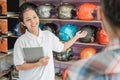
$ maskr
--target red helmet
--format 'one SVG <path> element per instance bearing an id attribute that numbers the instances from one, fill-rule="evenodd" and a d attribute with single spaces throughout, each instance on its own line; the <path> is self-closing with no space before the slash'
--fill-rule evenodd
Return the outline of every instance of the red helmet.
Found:
<path id="1" fill-rule="evenodd" d="M 68 70 L 69 72 L 68 67 L 66 67 L 63 72 L 62 75 L 62 80 L 67 80 L 68 72 Z"/>
<path id="2" fill-rule="evenodd" d="M 1 13 L 3 15 L 7 15 L 7 2 L 3 0 L 1 2 L 0 0 L 1 10 L 2 8 Z"/>
<path id="3" fill-rule="evenodd" d="M 103 45 L 107 44 L 109 40 L 108 41 L 108 36 L 106 32 L 105 33 L 104 29 L 100 28 L 100 30 L 98 30 L 96 38 L 97 38 L 98 43 L 103 44 Z"/>
<path id="4" fill-rule="evenodd" d="M 86 46 L 88 47 L 84 47 L 80 52 L 80 59 L 85 59 L 90 57 L 96 54 L 96 49 L 90 46 Z"/>
<path id="5" fill-rule="evenodd" d="M 98 6 L 92 3 L 84 3 L 78 7 L 77 15 L 78 19 L 85 20 L 93 20 L 94 18 L 94 16 L 92 15 L 94 11 L 97 7 Z"/>

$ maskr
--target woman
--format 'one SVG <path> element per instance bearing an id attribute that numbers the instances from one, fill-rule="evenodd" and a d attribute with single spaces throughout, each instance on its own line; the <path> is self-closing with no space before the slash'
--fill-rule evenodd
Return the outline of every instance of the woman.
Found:
<path id="1" fill-rule="evenodd" d="M 21 4 L 20 9 L 19 18 L 21 26 L 20 27 L 20 31 L 22 35 L 18 38 L 14 46 L 14 64 L 19 72 L 19 80 L 51 80 L 55 80 L 54 73 L 53 55 L 52 51 L 60 52 L 64 51 L 70 47 L 71 47 L 74 42 L 78 39 L 86 36 L 87 32 L 84 31 L 80 33 L 81 32 L 77 32 L 74 38 L 63 44 L 54 34 L 48 31 L 44 31 L 40 30 L 38 26 L 39 24 L 39 17 L 38 13 L 37 6 L 31 3 L 28 2 Z M 23 49 L 23 48 L 28 47 L 39 47 L 42 46 L 44 48 L 45 54 L 46 55 L 37 62 L 33 63 L 28 63 L 24 60 Z"/>

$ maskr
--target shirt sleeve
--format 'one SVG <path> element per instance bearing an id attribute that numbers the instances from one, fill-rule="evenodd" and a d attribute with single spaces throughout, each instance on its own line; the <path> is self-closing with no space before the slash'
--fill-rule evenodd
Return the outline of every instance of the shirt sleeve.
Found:
<path id="1" fill-rule="evenodd" d="M 64 46 L 65 45 L 61 42 L 63 41 L 60 41 L 60 40 L 57 36 L 50 32 L 50 34 L 52 38 L 52 47 L 53 51 L 60 52 L 63 50 Z"/>
<path id="2" fill-rule="evenodd" d="M 20 65 L 24 63 L 25 62 L 24 59 L 23 55 L 23 51 L 20 41 L 17 40 L 14 46 L 13 57 L 14 65 L 17 66 L 15 65 Z"/>

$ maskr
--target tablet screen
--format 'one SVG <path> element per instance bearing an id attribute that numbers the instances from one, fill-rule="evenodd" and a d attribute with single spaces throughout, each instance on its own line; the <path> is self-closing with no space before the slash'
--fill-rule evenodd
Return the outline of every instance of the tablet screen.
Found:
<path id="1" fill-rule="evenodd" d="M 44 56 L 44 52 L 43 47 L 31 47 L 29 48 L 23 48 L 24 53 L 24 57 L 25 61 L 30 63 L 40 61 L 38 60 Z"/>

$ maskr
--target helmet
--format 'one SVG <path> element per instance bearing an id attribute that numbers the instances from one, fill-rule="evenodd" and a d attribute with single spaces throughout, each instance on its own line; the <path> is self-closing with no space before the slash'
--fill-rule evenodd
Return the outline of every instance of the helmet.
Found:
<path id="1" fill-rule="evenodd" d="M 68 3 L 65 3 L 61 4 L 58 8 L 58 18 L 65 19 L 69 19 L 74 17 L 72 16 L 74 16 L 76 12 L 74 11 L 76 10 L 74 6 L 71 4 Z"/>
<path id="2" fill-rule="evenodd" d="M 71 60 L 72 54 L 72 48 L 67 49 L 66 51 L 62 52 L 54 52 L 55 54 L 54 55 L 57 60 L 62 61 L 66 61 Z"/>
<path id="3" fill-rule="evenodd" d="M 59 31 L 59 35 L 58 35 L 61 40 L 63 41 L 67 41 L 74 37 L 77 31 L 78 31 L 78 27 L 76 25 L 72 24 L 66 24 L 62 26 Z"/>
<path id="4" fill-rule="evenodd" d="M 82 50 L 80 52 L 80 59 L 85 59 L 90 57 L 96 54 L 96 49 L 90 46 L 89 46 L 82 48 Z"/>
<path id="5" fill-rule="evenodd" d="M 2 9 L 1 12 L 2 10 L 2 15 L 7 15 L 7 2 L 5 1 L 0 1 L 1 9 Z"/>
<path id="6" fill-rule="evenodd" d="M 109 40 L 108 41 L 108 36 L 104 30 L 105 29 L 100 28 L 97 33 L 97 36 L 96 36 L 98 43 L 103 44 L 103 45 L 107 44 Z"/>
<path id="7" fill-rule="evenodd" d="M 18 22 L 15 26 L 14 31 L 15 36 L 20 36 L 19 28 L 20 26 Z"/>
<path id="8" fill-rule="evenodd" d="M 66 67 L 63 72 L 62 75 L 62 80 L 67 80 L 68 72 L 69 71 L 68 67 Z"/>
<path id="9" fill-rule="evenodd" d="M 52 4 L 46 3 L 45 4 L 38 6 L 39 14 L 40 18 L 50 18 L 51 16 L 51 12 L 54 8 Z"/>
<path id="10" fill-rule="evenodd" d="M 43 30 L 48 30 L 55 34 L 56 35 L 57 35 L 57 31 L 58 27 L 56 24 L 52 23 L 47 23 L 43 25 Z"/>
<path id="11" fill-rule="evenodd" d="M 0 15 L 2 15 L 2 6 L 0 4 Z"/>
<path id="12" fill-rule="evenodd" d="M 43 24 L 41 23 L 39 23 L 39 27 L 42 31 L 43 28 Z"/>
<path id="13" fill-rule="evenodd" d="M 77 14 L 78 19 L 85 20 L 93 20 L 95 15 L 93 15 L 95 10 L 97 7 L 98 6 L 92 3 L 84 3 L 78 7 Z"/>
<path id="14" fill-rule="evenodd" d="M 2 40 L 0 40 L 0 52 L 7 53 L 8 51 L 8 39 L 6 38 L 2 38 Z"/>
<path id="15" fill-rule="evenodd" d="M 92 25 L 85 25 L 81 27 L 80 30 L 81 31 L 87 31 L 87 33 L 86 37 L 82 38 L 79 39 L 80 42 L 84 42 L 87 43 L 91 42 L 95 42 L 96 38 L 96 34 L 98 29 L 96 26 Z"/>
<path id="16" fill-rule="evenodd" d="M 3 34 L 7 34 L 8 33 L 8 29 L 7 22 L 6 20 L 0 20 L 0 32 Z"/>

